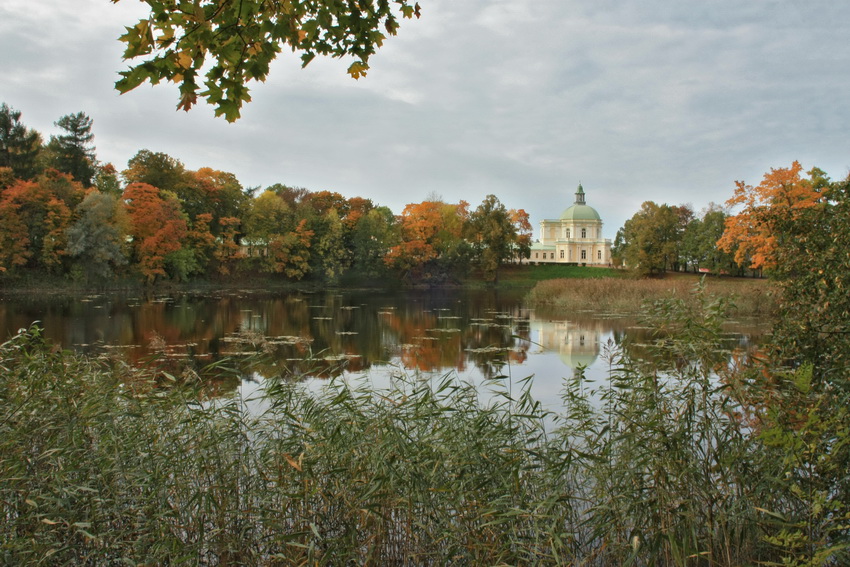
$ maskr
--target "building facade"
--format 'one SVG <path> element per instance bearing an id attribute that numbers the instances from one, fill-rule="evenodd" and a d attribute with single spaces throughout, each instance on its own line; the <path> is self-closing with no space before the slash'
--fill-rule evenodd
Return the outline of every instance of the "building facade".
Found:
<path id="1" fill-rule="evenodd" d="M 532 244 L 528 261 L 532 263 L 559 263 L 579 265 L 606 266 L 611 265 L 611 241 L 602 237 L 603 222 L 595 209 L 586 204 L 583 187 L 579 184 L 575 197 L 574 204 L 565 210 L 558 219 L 548 219 L 541 221 L 539 239 Z"/>

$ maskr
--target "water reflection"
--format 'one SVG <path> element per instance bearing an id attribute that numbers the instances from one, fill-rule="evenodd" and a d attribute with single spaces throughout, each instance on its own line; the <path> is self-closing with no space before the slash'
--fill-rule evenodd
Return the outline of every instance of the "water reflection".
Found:
<path id="1" fill-rule="evenodd" d="M 579 366 L 587 367 L 588 376 L 602 379 L 607 367 L 602 355 L 606 343 L 620 344 L 628 335 L 637 346 L 649 339 L 635 321 L 628 318 L 579 313 L 568 316 L 535 313 L 523 307 L 522 293 L 449 291 L 424 293 L 393 293 L 348 291 L 343 293 L 260 293 L 246 290 L 220 293 L 137 296 L 102 294 L 79 297 L 0 297 L 0 329 L 6 336 L 36 320 L 42 322 L 45 336 L 65 347 L 122 358 L 137 364 L 153 353 L 199 368 L 211 360 L 259 352 L 268 355 L 266 364 L 245 371 L 265 375 L 294 373 L 308 377 L 351 377 L 381 382 L 396 372 L 431 374 L 456 373 L 459 378 L 474 382 L 503 375 L 516 379 L 534 376 L 533 392 L 537 397 L 558 399 L 564 380 Z M 731 329 L 733 340 L 745 344 L 764 331 L 759 327 L 743 327 L 747 334 Z"/>

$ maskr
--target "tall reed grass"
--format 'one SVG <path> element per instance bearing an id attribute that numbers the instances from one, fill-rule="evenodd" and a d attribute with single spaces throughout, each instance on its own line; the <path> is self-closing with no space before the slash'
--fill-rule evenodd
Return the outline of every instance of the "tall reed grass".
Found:
<path id="1" fill-rule="evenodd" d="M 541 281 L 528 293 L 527 300 L 531 307 L 552 309 L 568 312 L 580 310 L 590 310 L 619 313 L 638 313 L 645 302 L 665 298 L 686 298 L 692 296 L 694 282 L 692 278 L 643 279 L 618 277 L 616 278 L 582 279 L 567 278 Z M 710 293 L 733 300 L 736 314 L 748 316 L 770 316 L 776 311 L 778 304 L 778 290 L 767 280 L 712 278 L 706 280 L 705 286 Z"/>
<path id="2" fill-rule="evenodd" d="M 495 397 L 449 375 L 434 379 L 402 375 L 384 392 L 334 381 L 317 394 L 285 376 L 271 377 L 262 413 L 248 411 L 240 398 L 202 401 L 201 385 L 177 381 L 152 365 L 140 370 L 115 362 L 97 361 L 46 345 L 36 329 L 23 331 L 0 346 L 0 558 L 5 565 L 701 565 L 782 564 L 785 549 L 776 544 L 787 531 L 800 498 L 782 482 L 784 471 L 779 448 L 763 443 L 743 414 L 734 382 L 717 378 L 730 367 L 716 347 L 726 303 L 698 291 L 696 301 L 673 300 L 659 303 L 654 311 L 661 336 L 651 368 L 610 347 L 610 381 L 591 385 L 580 372 L 564 387 L 564 410 L 553 415 L 541 409 L 524 386 L 515 393 L 504 375 L 487 382 Z M 837 545 L 819 564 L 837 564 L 847 558 Z"/>

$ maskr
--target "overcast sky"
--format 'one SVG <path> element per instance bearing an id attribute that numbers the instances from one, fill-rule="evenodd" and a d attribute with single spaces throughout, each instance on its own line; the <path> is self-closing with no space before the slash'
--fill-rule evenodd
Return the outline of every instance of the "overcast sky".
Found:
<path id="1" fill-rule="evenodd" d="M 22 122 L 46 136 L 59 132 L 53 123 L 62 115 L 84 110 L 93 120 L 98 159 L 122 169 L 139 149 L 168 153 L 192 169 L 208 166 L 234 173 L 245 187 L 285 184 L 369 198 L 400 213 L 405 205 L 438 194 L 451 203 L 466 199 L 475 208 L 491 192 L 510 208 L 526 208 L 536 229 L 543 218 L 557 218 L 571 203 L 579 181 L 605 222 L 604 235 L 610 239 L 644 201 L 692 205 L 696 210 L 731 197 L 735 179 L 757 184 L 770 167 L 787 167 L 796 158 L 807 169 L 817 164 L 835 179 L 847 176 L 850 161 L 850 2 L 831 0 L 422 0 L 422 18 L 404 21 L 397 37 L 390 38 L 372 59 L 368 76 L 356 82 L 344 73 L 351 61 L 316 60 L 303 70 L 297 57 L 284 52 L 265 84 L 256 84 L 240 121 L 228 124 L 203 103 L 188 113 L 174 110 L 179 99 L 173 85 L 145 86 L 120 96 L 112 86 L 125 66 L 117 37 L 143 13 L 144 4 L 129 0 L 2 0 L 0 7 L 0 100 L 23 113 Z"/>

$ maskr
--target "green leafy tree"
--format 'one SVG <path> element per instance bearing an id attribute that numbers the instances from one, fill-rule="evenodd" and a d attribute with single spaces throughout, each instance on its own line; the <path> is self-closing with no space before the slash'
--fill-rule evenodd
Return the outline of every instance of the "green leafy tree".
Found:
<path id="1" fill-rule="evenodd" d="M 345 245 L 345 228 L 337 213 L 336 209 L 332 208 L 321 217 L 321 222 L 312 224 L 316 236 L 313 256 L 317 265 L 314 271 L 319 271 L 328 282 L 335 283 L 350 265 L 350 254 Z"/>
<path id="2" fill-rule="evenodd" d="M 164 153 L 142 149 L 128 161 L 128 167 L 122 172 L 122 176 L 127 184 L 136 183 L 144 183 L 163 190 L 177 192 L 179 188 L 187 183 L 187 172 L 182 162 Z"/>
<path id="3" fill-rule="evenodd" d="M 770 275 L 781 288 L 780 308 L 772 333 L 770 355 L 764 365 L 754 365 L 745 382 L 750 385 L 753 427 L 778 468 L 772 480 L 776 495 L 764 509 L 771 515 L 772 530 L 765 539 L 783 557 L 783 566 L 842 565 L 850 563 L 850 482 L 847 475 L 850 464 L 850 292 L 850 179 L 837 183 L 824 183 L 821 174 L 815 175 L 816 192 L 797 176 L 797 164 L 790 170 L 773 170 L 764 178 L 786 198 L 760 208 L 748 208 L 749 220 L 757 220 L 756 230 L 746 233 L 753 237 L 769 234 L 769 242 L 759 239 L 757 252 L 771 265 Z M 791 181 L 783 186 L 773 183 L 778 172 Z M 769 209 L 776 207 L 782 214 L 768 215 Z"/>
<path id="4" fill-rule="evenodd" d="M 618 231 L 612 252 L 624 261 L 626 266 L 644 275 L 657 274 L 674 268 L 678 262 L 682 228 L 682 215 L 678 209 L 665 204 L 659 205 L 651 201 L 642 203 L 641 209 Z"/>
<path id="5" fill-rule="evenodd" d="M 681 253 L 682 263 L 690 266 L 693 271 L 703 269 L 715 274 L 727 271 L 731 272 L 735 267 L 732 255 L 720 249 L 716 244 L 722 235 L 725 227 L 726 213 L 718 208 L 711 208 L 700 218 L 696 218 L 689 222 L 682 236 Z"/>
<path id="6" fill-rule="evenodd" d="M 380 277 L 387 274 L 387 267 L 384 260 L 390 249 L 399 244 L 399 235 L 395 218 L 391 210 L 382 206 L 370 210 L 359 218 L 352 232 L 352 243 L 353 269 L 367 277 Z"/>
<path id="7" fill-rule="evenodd" d="M 777 280 L 783 291 L 781 309 L 774 332 L 775 339 L 787 357 L 791 353 L 794 358 L 813 365 L 816 379 L 829 377 L 829 381 L 849 391 L 850 365 L 850 179 L 832 185 L 821 193 L 821 202 L 798 210 L 796 215 L 778 219 L 773 223 L 776 239 L 772 277 Z"/>
<path id="8" fill-rule="evenodd" d="M 26 180 L 33 178 L 38 172 L 37 158 L 42 144 L 40 133 L 27 128 L 20 122 L 21 112 L 12 109 L 4 102 L 0 107 L 0 168 L 7 167 L 11 169 L 15 177 Z"/>
<path id="9" fill-rule="evenodd" d="M 514 224 L 511 213 L 494 195 L 488 195 L 480 205 L 470 215 L 466 231 L 468 240 L 472 242 L 474 259 L 484 274 L 484 279 L 491 282 L 498 281 L 498 270 L 503 263 L 514 257 L 514 250 L 519 234 Z"/>
<path id="10" fill-rule="evenodd" d="M 126 213 L 120 200 L 113 194 L 107 194 L 94 190 L 89 192 L 77 208 L 76 213 L 77 220 L 67 229 L 68 253 L 75 260 L 78 272 L 88 281 L 93 282 L 107 280 L 113 277 L 117 269 L 127 264 L 126 241 L 129 226 Z"/>
<path id="11" fill-rule="evenodd" d="M 120 39 L 126 44 L 124 59 L 143 59 L 122 73 L 115 87 L 122 93 L 132 90 L 146 81 L 156 84 L 164 80 L 179 85 L 180 97 L 178 108 L 189 110 L 200 96 L 215 107 L 215 114 L 233 122 L 239 117 L 242 105 L 250 100 L 248 82 L 254 80 L 264 81 L 269 73 L 270 64 L 284 48 L 301 54 L 302 65 L 306 65 L 317 55 L 337 57 L 350 56 L 354 59 L 347 72 L 355 79 L 366 74 L 370 57 L 389 35 L 395 35 L 399 24 L 397 13 L 406 18 L 419 17 L 419 5 L 405 0 L 371 0 L 358 2 L 330 0 L 289 0 L 278 2 L 263 0 L 198 0 L 193 2 L 166 0 L 142 0 L 150 6 L 150 14 L 131 26 Z"/>
<path id="12" fill-rule="evenodd" d="M 91 186 L 96 172 L 96 166 L 95 147 L 91 144 L 94 138 L 92 131 L 93 120 L 82 112 L 63 116 L 54 124 L 66 132 L 50 139 L 50 147 L 54 166 L 60 171 L 69 174 L 85 187 Z"/>
<path id="13" fill-rule="evenodd" d="M 119 177 L 116 169 L 111 163 L 107 163 L 98 167 L 95 175 L 94 184 L 99 192 L 120 197 L 123 191 Z"/>

